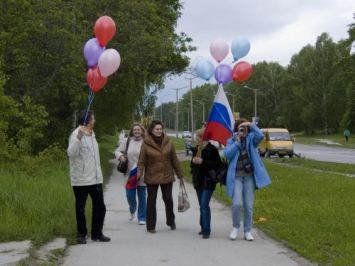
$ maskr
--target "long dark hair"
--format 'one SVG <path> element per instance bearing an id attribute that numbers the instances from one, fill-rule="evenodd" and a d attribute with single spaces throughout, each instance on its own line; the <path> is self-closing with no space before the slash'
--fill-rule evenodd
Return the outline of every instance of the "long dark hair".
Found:
<path id="1" fill-rule="evenodd" d="M 149 125 L 147 130 L 149 135 L 153 136 L 153 133 L 152 132 L 155 126 L 157 125 L 161 125 L 164 130 L 164 124 L 159 120 L 153 120 Z"/>

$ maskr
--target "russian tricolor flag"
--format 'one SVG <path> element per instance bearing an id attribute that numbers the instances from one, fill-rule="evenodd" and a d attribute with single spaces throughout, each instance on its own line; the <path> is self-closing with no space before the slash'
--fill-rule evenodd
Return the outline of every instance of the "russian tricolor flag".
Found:
<path id="1" fill-rule="evenodd" d="M 138 186 L 137 171 L 137 164 L 134 164 L 134 165 L 131 170 L 125 187 L 128 189 L 133 189 L 137 187 Z"/>
<path id="2" fill-rule="evenodd" d="M 233 133 L 233 129 L 235 121 L 234 122 L 234 117 L 227 98 L 222 85 L 220 85 L 216 96 L 215 97 L 212 109 L 210 113 L 204 133 L 203 138 L 204 141 L 209 140 L 214 140 L 226 146 L 227 141 Z"/>

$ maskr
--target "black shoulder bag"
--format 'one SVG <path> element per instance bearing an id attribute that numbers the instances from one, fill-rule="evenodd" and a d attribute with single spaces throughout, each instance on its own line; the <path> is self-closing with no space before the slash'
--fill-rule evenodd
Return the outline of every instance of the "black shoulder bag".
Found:
<path id="1" fill-rule="evenodd" d="M 123 162 L 120 160 L 119 160 L 117 168 L 117 172 L 118 171 L 122 173 L 126 173 L 128 168 L 128 164 L 127 151 L 129 146 L 130 138 L 127 139 L 127 140 L 125 152 L 124 151 L 123 156 L 125 156 L 126 160 L 127 161 Z"/>

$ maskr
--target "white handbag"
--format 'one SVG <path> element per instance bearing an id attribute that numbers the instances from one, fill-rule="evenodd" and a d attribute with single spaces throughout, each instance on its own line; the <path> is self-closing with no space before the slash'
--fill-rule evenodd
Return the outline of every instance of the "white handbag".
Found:
<path id="1" fill-rule="evenodd" d="M 186 190 L 183 180 L 184 179 L 180 179 L 180 186 L 178 198 L 178 212 L 184 212 L 190 208 L 190 204 L 188 196 Z"/>

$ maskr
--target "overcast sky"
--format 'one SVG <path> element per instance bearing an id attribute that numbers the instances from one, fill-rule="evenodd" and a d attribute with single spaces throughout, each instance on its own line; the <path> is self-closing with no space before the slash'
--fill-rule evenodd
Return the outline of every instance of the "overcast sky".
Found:
<path id="1" fill-rule="evenodd" d="M 308 44 L 314 45 L 318 36 L 326 31 L 336 42 L 342 38 L 348 38 L 348 25 L 355 22 L 353 15 L 355 11 L 355 0 L 250 0 L 246 1 L 238 0 L 184 0 L 182 14 L 176 32 L 184 32 L 193 39 L 192 45 L 197 46 L 197 51 L 187 54 L 191 59 L 192 64 L 202 58 L 210 60 L 216 67 L 217 63 L 210 55 L 209 47 L 212 41 L 219 37 L 225 39 L 230 46 L 235 37 L 242 36 L 248 38 L 251 44 L 250 52 L 242 59 L 252 64 L 260 61 L 277 62 L 284 66 L 288 65 L 292 56 Z M 161 102 L 176 101 L 175 88 L 189 86 L 189 81 L 181 77 L 166 79 L 164 90 L 158 93 L 158 106 Z M 192 81 L 194 87 L 204 83 L 203 79 L 197 78 Z M 232 63 L 232 54 L 230 53 L 222 63 Z M 186 88 L 179 91 L 179 98 L 190 89 Z M 213 77 L 209 83 L 216 83 Z M 171 95 L 163 97 L 166 93 Z"/>

